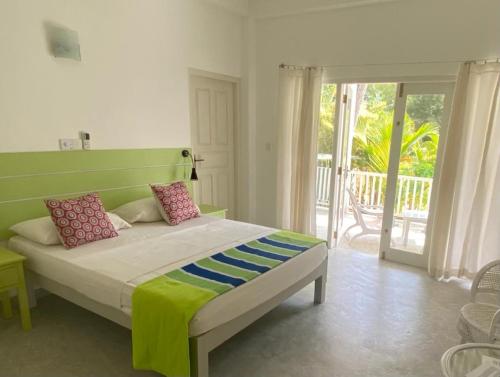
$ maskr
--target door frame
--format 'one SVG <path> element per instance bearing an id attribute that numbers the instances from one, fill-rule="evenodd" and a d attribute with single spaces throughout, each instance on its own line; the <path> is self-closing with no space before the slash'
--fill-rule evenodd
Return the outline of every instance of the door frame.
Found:
<path id="1" fill-rule="evenodd" d="M 240 164 L 243 159 L 239 157 L 240 145 L 242 144 L 241 135 L 241 104 L 240 100 L 241 96 L 241 79 L 233 76 L 211 72 L 194 68 L 188 68 L 188 105 L 190 109 L 190 95 L 191 81 L 193 77 L 198 77 L 228 82 L 232 85 L 234 98 L 233 130 L 234 178 L 234 218 L 239 219 L 241 215 L 241 207 L 238 199 L 242 196 L 240 192 L 243 186 L 240 182 L 240 177 L 244 175 L 241 173 Z M 189 112 L 190 146 L 192 146 L 191 123 L 191 109 Z M 251 201 L 249 196 L 248 212 L 251 213 Z M 250 166 L 246 170 L 251 171 Z"/>
<path id="2" fill-rule="evenodd" d="M 327 240 L 327 247 L 330 248 L 337 247 L 339 238 L 337 233 L 339 220 L 338 215 L 338 194 L 340 183 L 341 175 L 338 174 L 338 169 L 342 162 L 341 157 L 342 152 L 341 148 L 344 130 L 339 127 L 340 121 L 343 117 L 343 113 L 345 110 L 343 99 L 345 92 L 345 85 L 337 82 L 336 87 L 336 103 L 333 127 L 334 129 L 333 136 L 333 143 L 332 158 L 330 182 L 328 217 Z"/>
<path id="3" fill-rule="evenodd" d="M 336 109 L 333 122 L 334 131 L 332 136 L 333 140 L 332 161 L 332 173 L 330 179 L 330 189 L 329 198 L 336 198 L 339 187 L 339 178 L 337 170 L 341 163 L 339 160 L 340 153 L 339 148 L 343 132 L 339 132 L 339 126 L 343 109 L 342 96 L 344 93 L 343 87 L 348 84 L 365 83 L 391 83 L 422 84 L 446 84 L 450 86 L 451 90 L 450 100 L 452 100 L 455 85 L 457 77 L 450 75 L 414 76 L 379 76 L 368 76 L 350 77 L 348 79 L 334 78 L 326 79 L 323 84 L 337 84 L 336 105 Z M 438 149 L 438 154 L 436 162 L 435 179 L 432 190 L 428 224 L 428 229 L 432 228 L 433 215 L 435 204 L 435 196 L 434 192 L 439 184 L 441 163 L 443 146 L 447 139 L 448 121 L 441 133 Z M 335 200 L 330 199 L 328 213 L 327 248 L 336 248 L 341 234 L 337 234 L 337 238 L 334 237 L 334 230 L 335 222 L 339 220 L 334 217 L 337 210 Z M 426 235 L 426 242 L 423 250 L 428 250 L 428 242 L 431 237 Z M 379 259 L 386 259 L 380 246 L 379 253 Z M 382 233 L 381 238 L 380 245 L 382 245 Z"/>
<path id="4" fill-rule="evenodd" d="M 429 251 L 429 241 L 431 237 L 433 220 L 436 202 L 435 193 L 439 185 L 444 146 L 447 139 L 453 95 L 454 83 L 436 82 L 425 82 L 403 83 L 399 82 L 397 88 L 390 152 L 389 165 L 387 173 L 387 184 L 382 226 L 379 254 L 379 258 L 401 263 L 426 268 Z M 443 121 L 441 126 L 432 187 L 430 195 L 429 211 L 425 233 L 425 242 L 423 247 L 422 254 L 415 253 L 391 247 L 391 232 L 394 221 L 394 205 L 397 187 L 397 179 L 399 174 L 400 154 L 408 95 L 444 94 L 443 113 Z"/>

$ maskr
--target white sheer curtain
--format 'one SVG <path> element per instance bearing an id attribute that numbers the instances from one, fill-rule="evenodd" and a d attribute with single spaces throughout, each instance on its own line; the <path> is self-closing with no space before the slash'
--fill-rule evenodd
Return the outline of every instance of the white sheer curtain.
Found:
<path id="1" fill-rule="evenodd" d="M 489 261 L 500 258 L 500 107 L 499 99 L 500 63 L 468 64 L 462 67 L 458 78 L 442 164 L 430 243 L 429 273 L 435 277 L 465 276 L 470 277 Z"/>
<path id="2" fill-rule="evenodd" d="M 316 213 L 315 204 L 315 192 L 317 145 L 321 92 L 322 70 L 318 68 L 304 68 L 298 69 L 280 68 L 279 97 L 279 123 L 277 155 L 278 160 L 277 173 L 277 225 L 281 228 L 309 234 L 315 234 L 315 217 Z"/>

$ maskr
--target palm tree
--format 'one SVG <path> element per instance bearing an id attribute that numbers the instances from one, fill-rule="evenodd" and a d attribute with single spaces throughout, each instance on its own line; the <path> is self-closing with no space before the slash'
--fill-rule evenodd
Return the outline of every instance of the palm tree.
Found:
<path id="1" fill-rule="evenodd" d="M 370 119 L 365 119 L 361 116 L 358 124 L 362 127 L 356 127 L 353 144 L 353 165 L 357 167 L 371 171 L 385 173 L 388 169 L 392 131 L 393 120 L 391 114 L 387 112 L 380 112 Z M 439 128 L 437 124 L 432 122 L 425 123 L 416 128 L 412 119 L 406 113 L 405 118 L 401 149 L 400 166 L 400 170 L 403 174 L 423 176 L 432 176 L 434 163 L 439 137 Z M 425 164 L 426 168 L 422 169 L 421 164 Z"/>

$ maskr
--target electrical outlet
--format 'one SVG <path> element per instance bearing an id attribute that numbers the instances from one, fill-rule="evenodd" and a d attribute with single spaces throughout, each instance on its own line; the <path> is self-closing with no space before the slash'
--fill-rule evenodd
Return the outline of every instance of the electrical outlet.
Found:
<path id="1" fill-rule="evenodd" d="M 90 138 L 90 133 L 89 133 L 85 131 L 80 131 L 80 137 L 82 144 L 83 149 L 85 150 L 89 150 L 91 149 Z"/>
<path id="2" fill-rule="evenodd" d="M 61 151 L 65 151 L 82 149 L 82 143 L 80 139 L 59 139 L 59 146 Z"/>

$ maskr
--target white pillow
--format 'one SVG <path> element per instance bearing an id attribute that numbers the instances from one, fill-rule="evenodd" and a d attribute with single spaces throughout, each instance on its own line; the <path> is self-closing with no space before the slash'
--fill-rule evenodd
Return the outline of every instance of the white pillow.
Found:
<path id="1" fill-rule="evenodd" d="M 147 198 L 141 199 L 127 203 L 113 210 L 113 212 L 125 220 L 130 223 L 141 222 L 153 222 L 162 221 L 163 219 L 159 210 L 153 197 L 149 197 Z"/>
<path id="2" fill-rule="evenodd" d="M 56 245 L 61 243 L 57 230 L 50 216 L 46 216 L 21 222 L 10 227 L 10 230 L 17 234 L 35 242 L 45 245 Z M 117 231 L 121 229 L 131 228 L 130 224 L 115 214 L 107 212 L 108 217 Z"/>
<path id="3" fill-rule="evenodd" d="M 114 213 L 108 212 L 106 212 L 108 216 L 114 227 L 117 231 L 123 229 L 128 229 L 132 227 L 133 226 L 118 215 Z"/>

